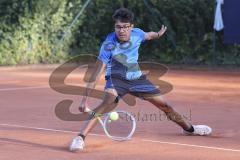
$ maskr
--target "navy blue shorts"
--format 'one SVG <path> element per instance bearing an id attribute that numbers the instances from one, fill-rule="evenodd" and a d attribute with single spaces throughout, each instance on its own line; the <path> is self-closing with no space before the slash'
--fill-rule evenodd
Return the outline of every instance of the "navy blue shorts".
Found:
<path id="1" fill-rule="evenodd" d="M 160 90 L 153 84 L 147 79 L 145 75 L 143 75 L 137 79 L 132 80 L 128 80 L 120 76 L 114 75 L 110 76 L 107 76 L 105 77 L 106 81 L 105 89 L 112 88 L 113 88 L 116 90 L 119 97 L 122 97 L 128 93 L 140 98 L 155 96 L 160 94 Z"/>

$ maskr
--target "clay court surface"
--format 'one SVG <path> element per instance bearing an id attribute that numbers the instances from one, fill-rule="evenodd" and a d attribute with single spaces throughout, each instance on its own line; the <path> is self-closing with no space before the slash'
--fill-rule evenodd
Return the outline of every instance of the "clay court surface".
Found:
<path id="1" fill-rule="evenodd" d="M 136 106 L 130 107 L 123 102 L 119 104 L 118 109 L 129 111 L 136 116 L 137 124 L 137 129 L 132 140 L 124 142 L 119 142 L 113 141 L 104 135 L 103 129 L 99 124 L 86 139 L 86 147 L 84 151 L 76 153 L 72 153 L 68 151 L 68 146 L 72 138 L 76 136 L 77 132 L 81 126 L 82 122 L 75 122 L 63 121 L 57 118 L 54 111 L 56 104 L 62 100 L 67 99 L 73 99 L 74 103 L 71 109 L 73 113 L 77 113 L 77 109 L 81 96 L 61 94 L 51 89 L 48 82 L 50 74 L 58 65 L 46 66 L 3 67 L 0 68 L 0 143 L 0 160 L 52 160 L 103 159 L 108 160 L 117 159 L 132 160 L 147 159 L 166 160 L 170 159 L 201 160 L 240 160 L 240 154 L 240 70 L 229 70 L 185 69 L 172 69 L 160 79 L 170 82 L 174 87 L 173 90 L 164 96 L 164 99 L 187 118 L 194 124 L 205 124 L 213 127 L 213 132 L 211 136 L 204 137 L 196 136 L 186 136 L 178 126 L 164 118 L 163 114 L 157 110 L 154 106 L 138 98 Z M 69 75 L 66 84 L 81 85 L 82 71 L 78 70 Z M 90 104 L 95 105 L 99 104 L 100 100 L 92 98 Z M 156 114 L 160 117 L 156 119 L 150 119 L 150 114 Z M 103 87 L 103 80 L 98 87 Z"/>

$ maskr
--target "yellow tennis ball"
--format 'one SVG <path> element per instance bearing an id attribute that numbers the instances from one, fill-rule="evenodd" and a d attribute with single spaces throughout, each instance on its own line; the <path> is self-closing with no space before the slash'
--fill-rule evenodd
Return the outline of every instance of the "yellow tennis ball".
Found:
<path id="1" fill-rule="evenodd" d="M 116 112 L 111 112 L 110 114 L 110 118 L 113 122 L 114 121 L 118 120 L 119 116 L 120 115 Z"/>

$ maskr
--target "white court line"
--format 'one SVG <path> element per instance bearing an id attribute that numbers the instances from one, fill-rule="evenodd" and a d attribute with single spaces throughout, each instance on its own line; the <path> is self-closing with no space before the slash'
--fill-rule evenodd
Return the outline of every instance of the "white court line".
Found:
<path id="1" fill-rule="evenodd" d="M 222 148 L 211 146 L 205 146 L 189 144 L 179 143 L 170 142 L 162 141 L 151 140 L 145 139 L 141 139 L 141 141 L 155 143 L 157 143 L 171 145 L 183 146 L 190 147 L 200 148 L 209 149 L 225 151 L 236 152 L 240 152 L 240 150 L 227 148 Z M 33 127 L 20 125 L 8 124 L 0 124 L 0 126 L 4 126 L 20 128 L 31 129 L 46 131 L 60 132 L 65 133 L 72 133 L 76 134 L 80 132 L 74 131 L 61 130 L 45 128 Z M 88 134 L 90 135 L 95 136 L 99 136 L 103 137 L 102 136 L 106 137 L 105 135 L 97 134 Z"/>
<path id="2" fill-rule="evenodd" d="M 194 145 L 190 144 L 178 143 L 171 142 L 159 141 L 153 140 L 143 139 L 141 140 L 145 142 L 158 143 L 172 145 L 184 146 L 189 147 L 201 148 L 210 149 L 225 151 L 240 152 L 240 150 L 235 149 L 223 148 L 208 146 Z"/>
<path id="3" fill-rule="evenodd" d="M 50 88 L 50 86 L 36 86 L 32 87 L 23 87 L 9 88 L 3 88 L 1 89 L 0 87 L 0 92 L 3 91 L 11 91 L 20 90 L 24 90 L 39 89 Z M 80 86 L 80 85 L 76 83 L 73 83 L 69 84 L 65 84 L 68 85 L 75 85 L 77 87 L 86 87 L 84 86 Z M 97 84 L 96 89 L 100 89 L 104 87 L 106 85 L 98 85 Z M 65 86 L 61 85 L 59 85 L 63 87 Z"/>
<path id="4" fill-rule="evenodd" d="M 31 129 L 35 130 L 48 131 L 57 132 L 68 133 L 72 133 L 76 134 L 80 132 L 74 131 L 61 130 L 53 129 L 45 128 L 33 127 L 20 125 L 8 124 L 0 124 L 0 126 L 14 127 L 18 128 Z M 96 134 L 90 134 L 88 135 L 99 136 L 104 136 L 106 135 Z"/>
<path id="5" fill-rule="evenodd" d="M 46 88 L 51 88 L 48 86 L 36 86 L 34 87 L 24 87 L 10 88 L 4 88 L 0 89 L 0 93 L 2 91 L 9 91 L 22 90 L 28 90 L 35 89 L 39 89 L 43 88 L 41 89 Z"/>

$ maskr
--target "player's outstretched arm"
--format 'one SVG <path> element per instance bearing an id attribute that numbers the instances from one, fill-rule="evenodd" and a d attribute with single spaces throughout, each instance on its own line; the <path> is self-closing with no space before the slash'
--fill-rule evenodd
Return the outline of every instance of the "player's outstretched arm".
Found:
<path id="1" fill-rule="evenodd" d="M 166 26 L 162 25 L 161 29 L 157 32 L 150 31 L 152 32 L 146 32 L 145 36 L 145 40 L 159 39 L 157 38 L 159 38 L 166 32 L 167 28 Z"/>
<path id="2" fill-rule="evenodd" d="M 105 65 L 102 61 L 98 60 L 97 60 L 94 66 L 91 70 L 90 73 L 91 71 L 90 75 L 91 74 L 87 79 L 89 79 L 86 81 L 88 81 L 84 95 L 82 100 L 80 104 L 80 108 L 78 108 L 82 111 L 85 111 L 86 104 L 87 98 L 91 92 L 92 89 L 94 89 L 97 82 L 100 78 L 101 74 L 102 74 L 106 67 L 106 63 Z"/>

